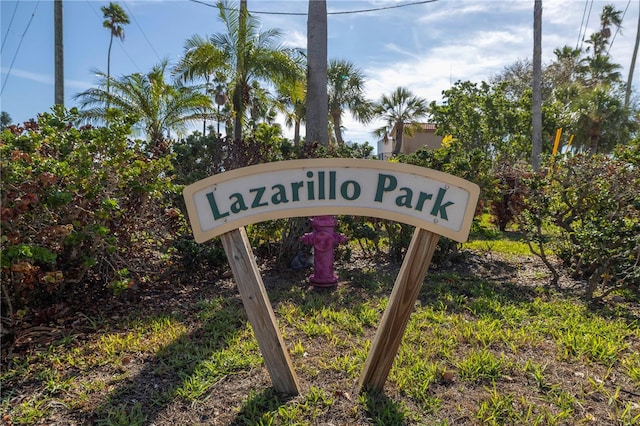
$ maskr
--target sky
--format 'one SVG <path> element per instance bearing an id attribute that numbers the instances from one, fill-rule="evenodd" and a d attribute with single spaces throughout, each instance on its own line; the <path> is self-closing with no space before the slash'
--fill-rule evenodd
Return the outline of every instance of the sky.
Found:
<path id="1" fill-rule="evenodd" d="M 533 0 L 438 0 L 429 2 L 416 0 L 327 0 L 328 20 L 328 59 L 347 59 L 361 69 L 366 79 L 365 95 L 374 101 L 402 86 L 428 101 L 442 102 L 442 93 L 458 80 L 477 82 L 486 81 L 517 61 L 531 59 L 533 50 Z M 49 110 L 54 103 L 54 25 L 52 0 L 28 1 L 0 0 L 2 50 L 0 54 L 1 110 L 9 113 L 13 123 L 20 123 Z M 183 53 L 185 40 L 196 34 L 205 37 L 224 31 L 214 0 L 118 0 L 132 22 L 125 26 L 125 41 L 114 40 L 111 57 L 111 75 L 116 76 L 147 72 L 165 57 L 174 65 Z M 599 14 L 607 3 L 624 12 L 622 31 L 615 33 L 610 51 L 613 62 L 620 64 L 623 78 L 628 79 L 640 11 L 640 0 L 542 0 L 542 60 L 545 65 L 554 58 L 553 50 L 564 46 L 585 47 L 584 41 L 599 27 Z M 102 26 L 103 18 L 100 8 L 109 1 L 81 0 L 63 0 L 65 106 L 76 106 L 75 95 L 95 85 L 97 81 L 94 70 L 106 72 L 109 31 Z M 248 0 L 248 10 L 259 19 L 263 29 L 277 28 L 283 31 L 282 43 L 290 47 L 306 48 L 307 0 Z M 344 118 L 344 140 L 362 143 L 366 141 L 375 146 L 376 137 L 371 132 L 382 123 L 359 124 L 347 112 Z M 640 62 L 633 77 L 634 91 L 640 90 Z M 284 127 L 285 136 L 292 137 L 293 130 Z"/>

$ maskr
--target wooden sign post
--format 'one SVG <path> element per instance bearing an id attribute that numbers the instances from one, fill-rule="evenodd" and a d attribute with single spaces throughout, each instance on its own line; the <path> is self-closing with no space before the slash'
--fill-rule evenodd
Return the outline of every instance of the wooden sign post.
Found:
<path id="1" fill-rule="evenodd" d="M 389 300 L 367 358 L 359 382 L 360 388 L 382 390 L 399 348 L 411 313 L 438 243 L 439 235 L 423 229 L 416 228 L 395 283 Z"/>
<path id="2" fill-rule="evenodd" d="M 463 242 L 467 239 L 479 194 L 479 186 L 454 176 L 425 168 L 405 164 L 367 160 L 345 159 L 313 159 L 268 163 L 227 172 L 204 179 L 185 188 L 184 196 L 195 240 L 200 243 L 220 236 L 246 311 L 275 389 L 280 392 L 292 395 L 299 394 L 300 387 L 245 232 L 244 226 L 261 221 L 291 217 L 333 215 L 357 215 L 387 219 L 412 225 L 416 228 L 364 367 L 359 383 L 362 388 L 382 389 L 391 368 L 411 313 L 440 236 Z"/>
<path id="3" fill-rule="evenodd" d="M 226 233 L 221 236 L 222 243 L 235 279 L 246 311 L 275 389 L 285 394 L 294 395 L 298 394 L 300 389 L 298 380 L 287 352 L 285 344 L 277 326 L 277 322 L 251 249 L 245 229 L 241 228 Z"/>

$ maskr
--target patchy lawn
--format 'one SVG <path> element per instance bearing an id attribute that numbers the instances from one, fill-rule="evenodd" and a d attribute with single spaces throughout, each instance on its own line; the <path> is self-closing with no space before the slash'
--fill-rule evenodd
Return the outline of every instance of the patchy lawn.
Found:
<path id="1" fill-rule="evenodd" d="M 356 256 L 337 266 L 341 281 L 337 289 L 318 291 L 307 284 L 308 271 L 273 270 L 264 267 L 264 281 L 303 391 L 293 398 L 275 393 L 233 281 L 229 276 L 185 275 L 107 300 L 60 305 L 35 318 L 19 320 L 3 338 L 1 406 L 4 424 L 109 425 L 398 425 L 555 424 L 640 425 L 640 306 L 615 297 L 595 307 L 579 299 L 579 283 L 563 278 L 560 289 L 547 289 L 548 276 L 538 260 L 521 254 L 504 255 L 480 244 L 469 248 L 451 265 L 428 273 L 383 393 L 359 393 L 357 382 L 378 323 L 389 297 L 399 267 L 382 260 Z"/>

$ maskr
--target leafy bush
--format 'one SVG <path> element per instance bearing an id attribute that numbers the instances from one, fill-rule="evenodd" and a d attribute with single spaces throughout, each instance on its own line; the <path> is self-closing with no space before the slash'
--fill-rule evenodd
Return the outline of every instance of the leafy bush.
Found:
<path id="1" fill-rule="evenodd" d="M 20 127 L 12 126 L 2 132 L 0 148 L 2 172 L 2 186 L 0 194 L 2 205 L 1 266 L 4 313 L 25 307 L 54 302 L 75 289 L 94 292 L 97 284 L 108 285 L 115 291 L 134 286 L 153 272 L 151 262 L 163 259 L 163 237 L 175 224 L 176 210 L 162 204 L 164 195 L 174 190 L 166 174 L 171 166 L 169 157 L 154 159 L 143 150 L 141 142 L 128 139 L 131 123 L 121 116 L 115 117 L 108 128 L 74 127 L 72 123 L 77 120 L 77 112 L 59 106 Z"/>
<path id="2" fill-rule="evenodd" d="M 227 138 L 220 138 L 213 136 L 203 136 L 197 132 L 184 139 L 173 144 L 172 149 L 174 153 L 173 162 L 174 181 L 182 185 L 188 185 L 212 175 L 237 168 L 282 160 L 323 156 L 327 153 L 316 144 L 311 144 L 295 147 L 283 138 L 278 138 L 266 131 L 269 127 L 259 126 L 259 130 L 253 138 L 232 141 Z M 263 256 L 274 256 L 280 265 L 288 264 L 301 247 L 299 236 L 311 229 L 306 218 L 287 220 L 267 221 L 247 227 L 247 232 L 253 247 Z M 220 241 L 216 239 L 198 246 L 190 235 L 179 239 L 176 247 L 181 254 L 183 263 L 190 268 L 196 265 L 221 266 L 219 260 L 224 258 L 224 251 Z M 180 207 L 182 217 L 186 217 L 186 207 L 183 199 L 180 195 L 175 197 L 174 203 Z"/>
<path id="3" fill-rule="evenodd" d="M 494 185 L 491 173 L 491 161 L 486 158 L 480 149 L 466 150 L 453 139 L 439 149 L 433 150 L 423 148 L 412 154 L 399 156 L 398 161 L 404 163 L 425 167 L 451 174 L 475 183 L 481 187 L 481 193 L 476 212 L 481 213 L 484 203 L 482 199 L 490 196 Z M 437 264 L 445 262 L 458 252 L 459 244 L 455 241 L 441 237 L 432 261 Z M 392 257 L 396 257 L 409 245 L 405 238 L 395 238 L 389 233 L 390 251 Z M 395 248 L 395 243 L 403 245 Z M 407 235 L 406 231 L 399 235 Z M 408 225 L 401 224 L 406 228 Z M 412 233 L 408 232 L 409 238 Z"/>
<path id="4" fill-rule="evenodd" d="M 178 184 L 187 185 L 223 171 L 222 164 L 223 153 L 226 148 L 224 139 L 219 138 L 211 135 L 204 136 L 197 131 L 186 138 L 176 142 L 171 147 L 174 154 L 172 158 L 174 180 Z"/>
<path id="5" fill-rule="evenodd" d="M 527 187 L 524 180 L 530 177 L 530 166 L 520 163 L 513 164 L 501 163 L 494 166 L 494 175 L 496 184 L 493 190 L 494 194 L 490 203 L 490 209 L 492 216 L 492 221 L 501 231 L 505 231 L 508 224 L 511 223 L 523 208 L 523 200 L 527 191 Z"/>
<path id="6" fill-rule="evenodd" d="M 640 172 L 638 168 L 640 153 L 637 144 L 619 148 L 613 156 L 596 155 L 590 156 L 580 154 L 563 159 L 557 163 L 551 173 L 542 173 L 529 179 L 530 191 L 520 218 L 523 228 L 538 247 L 538 253 L 544 255 L 545 248 L 550 248 L 577 277 L 586 280 L 586 298 L 592 298 L 598 290 L 602 297 L 615 289 L 625 287 L 638 292 L 640 285 Z M 556 233 L 550 237 L 547 223 L 555 225 Z"/>

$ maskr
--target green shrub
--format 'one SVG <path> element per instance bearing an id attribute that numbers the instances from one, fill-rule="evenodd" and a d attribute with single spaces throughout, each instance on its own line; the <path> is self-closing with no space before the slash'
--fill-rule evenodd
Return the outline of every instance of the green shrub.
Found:
<path id="1" fill-rule="evenodd" d="M 478 184 L 481 190 L 480 199 L 476 210 L 476 214 L 482 211 L 484 204 L 484 200 L 491 196 L 495 185 L 491 173 L 491 161 L 485 157 L 480 149 L 466 150 L 455 141 L 445 143 L 443 147 L 435 150 L 423 148 L 412 154 L 399 156 L 398 161 L 404 163 L 411 164 L 444 172 Z M 440 238 L 432 262 L 438 264 L 445 262 L 454 256 L 460 248 L 460 244 L 447 238 Z M 401 235 L 406 238 L 395 238 L 395 235 L 388 234 L 392 259 L 398 257 L 403 250 L 407 248 L 411 233 L 405 230 Z M 395 244 L 401 244 L 397 248 Z M 385 228 L 389 230 L 394 228 Z"/>
<path id="2" fill-rule="evenodd" d="M 518 216 L 523 207 L 523 200 L 526 195 L 527 189 L 525 181 L 531 174 L 529 165 L 521 163 L 511 164 L 501 163 L 494 166 L 494 175 L 496 184 L 493 190 L 493 196 L 490 203 L 491 221 L 498 227 L 500 231 L 505 231 L 508 224 L 513 222 L 516 216 Z"/>
<path id="3" fill-rule="evenodd" d="M 162 260 L 163 236 L 172 230 L 173 210 L 162 203 L 166 194 L 174 190 L 166 175 L 171 166 L 169 158 L 153 158 L 144 151 L 142 142 L 128 139 L 131 124 L 125 117 L 115 117 L 108 128 L 76 127 L 72 124 L 78 117 L 76 111 L 57 106 L 22 127 L 12 126 L 1 133 L 2 188 L 0 194 L 2 204 L 1 267 L 3 294 L 3 312 L 55 301 L 78 288 L 93 294 L 96 284 L 111 286 L 115 292 L 135 285 L 152 271 L 151 260 Z"/>
<path id="4" fill-rule="evenodd" d="M 625 287 L 638 293 L 640 280 L 640 172 L 638 168 L 640 153 L 637 144 L 621 148 L 612 156 L 599 155 L 591 156 L 579 154 L 558 161 L 550 173 L 545 172 L 531 178 L 528 183 L 530 190 L 520 220 L 522 227 L 544 256 L 545 248 L 550 248 L 573 273 L 575 277 L 586 280 L 586 298 L 592 298 L 598 290 L 602 297 L 615 289 Z"/>

